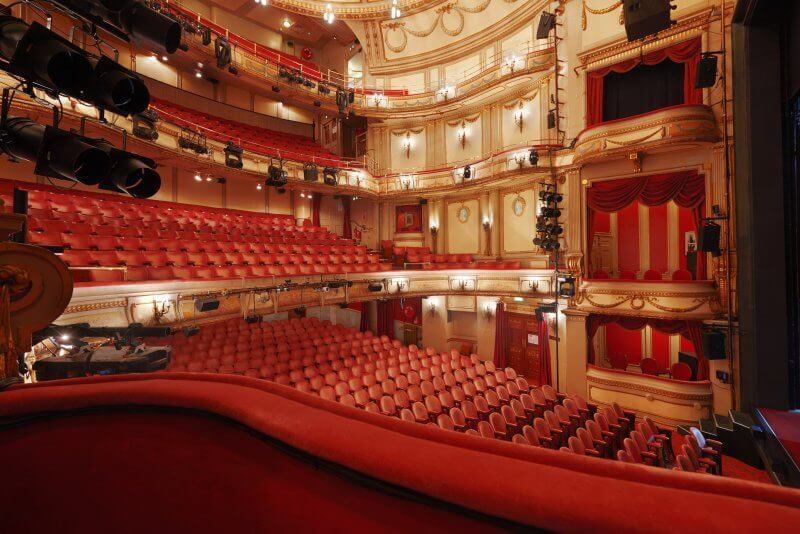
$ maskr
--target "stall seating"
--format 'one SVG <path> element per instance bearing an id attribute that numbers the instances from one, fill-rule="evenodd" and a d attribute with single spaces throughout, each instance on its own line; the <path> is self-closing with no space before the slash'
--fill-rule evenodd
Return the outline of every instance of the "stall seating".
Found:
<path id="1" fill-rule="evenodd" d="M 263 155 L 297 161 L 312 162 L 322 166 L 346 166 L 346 162 L 322 147 L 309 137 L 285 133 L 258 127 L 210 115 L 163 100 L 152 97 L 150 107 L 158 112 L 160 120 L 172 123 L 182 128 L 187 128 L 195 132 L 202 133 L 209 139 L 225 143 L 232 141 L 247 151 Z"/>
<path id="2" fill-rule="evenodd" d="M 182 204 L 141 200 L 87 193 L 68 193 L 34 189 L 29 191 L 28 239 L 33 244 L 63 248 L 62 259 L 72 268 L 76 282 L 113 283 L 127 281 L 153 281 L 181 279 L 250 278 L 282 276 L 372 272 L 391 270 L 391 265 L 380 262 L 378 254 L 322 228 L 305 223 L 298 226 L 292 216 L 203 208 Z"/>
<path id="3" fill-rule="evenodd" d="M 616 459 L 623 450 L 630 462 L 666 468 L 673 462 L 666 430 L 647 418 L 637 424 L 636 414 L 616 404 L 600 407 L 577 395 L 564 395 L 548 385 L 533 387 L 512 368 L 499 369 L 490 361 L 479 358 L 476 354 L 462 355 L 456 349 L 441 354 L 431 347 L 404 346 L 400 341 L 311 318 L 249 323 L 238 318 L 203 326 L 197 336 L 187 338 L 181 333 L 172 337 L 173 357 L 166 371 L 236 374 L 273 381 L 334 402 L 407 421 L 524 445 L 543 447 L 589 456 Z M 720 451 L 716 442 L 708 444 L 696 441 L 690 445 L 709 472 L 720 473 L 711 466 L 719 464 Z"/>

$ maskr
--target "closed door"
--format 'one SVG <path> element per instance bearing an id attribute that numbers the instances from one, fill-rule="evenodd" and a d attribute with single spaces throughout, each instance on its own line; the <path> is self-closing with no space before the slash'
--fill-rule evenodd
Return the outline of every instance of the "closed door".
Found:
<path id="1" fill-rule="evenodd" d="M 530 342 L 534 340 L 529 334 L 535 335 L 537 328 L 535 316 L 507 313 L 509 336 L 507 347 L 507 359 L 509 365 L 533 384 L 539 384 L 539 352 L 538 345 Z"/>

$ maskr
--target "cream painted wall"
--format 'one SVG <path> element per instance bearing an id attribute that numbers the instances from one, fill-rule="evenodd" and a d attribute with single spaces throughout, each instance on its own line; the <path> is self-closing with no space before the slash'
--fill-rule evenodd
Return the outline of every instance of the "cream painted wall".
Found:
<path id="1" fill-rule="evenodd" d="M 459 81 L 464 79 L 465 77 L 474 76 L 478 72 L 480 64 L 480 56 L 476 54 L 454 63 L 449 64 L 444 67 L 444 80 L 447 84 L 454 85 Z"/>
<path id="2" fill-rule="evenodd" d="M 389 83 L 389 88 L 394 89 L 408 89 L 411 94 L 420 93 L 425 91 L 425 79 L 424 72 L 419 72 L 407 75 L 394 77 L 390 78 Z"/>
<path id="3" fill-rule="evenodd" d="M 540 107 L 541 103 L 539 93 L 530 101 L 526 101 L 522 100 L 522 130 L 515 120 L 515 115 L 519 109 L 518 104 L 513 102 L 507 105 L 513 105 L 512 109 L 506 109 L 506 106 L 501 106 L 502 114 L 502 146 L 507 146 L 532 142 L 529 144 L 539 144 L 540 140 L 544 138 L 542 134 L 542 116 Z"/>
<path id="4" fill-rule="evenodd" d="M 283 43 L 282 35 L 275 31 L 253 23 L 248 21 L 245 17 L 231 13 L 215 6 L 211 8 L 211 17 L 212 21 L 226 28 L 234 29 L 240 35 L 255 42 L 282 51 Z"/>
<path id="5" fill-rule="evenodd" d="M 447 252 L 452 253 L 479 254 L 480 238 L 480 220 L 479 201 L 476 199 L 463 202 L 455 202 L 447 204 Z M 464 223 L 458 220 L 457 212 L 462 205 L 466 206 L 470 211 L 469 219 Z"/>
<path id="6" fill-rule="evenodd" d="M 396 132 L 390 132 L 390 160 L 392 169 L 396 171 L 410 170 L 426 167 L 426 133 L 423 131 L 419 133 L 410 133 L 411 144 L 412 143 L 410 152 L 407 158 L 406 151 L 402 145 L 406 139 L 405 135 L 395 135 Z"/>
<path id="7" fill-rule="evenodd" d="M 214 180 L 209 182 L 204 179 L 198 182 L 194 177 L 194 173 L 182 170 L 179 170 L 178 174 L 176 202 L 196 205 L 214 207 L 223 207 L 223 186 Z"/>
<path id="8" fill-rule="evenodd" d="M 174 86 L 178 86 L 178 72 L 171 66 L 158 60 L 154 55 L 136 55 L 135 68 L 136 72 L 166 84 Z"/>
<path id="9" fill-rule="evenodd" d="M 495 329 L 494 310 L 498 299 L 495 297 L 477 297 L 476 329 L 477 347 L 476 352 L 480 358 L 487 360 L 493 360 L 494 354 L 494 343 Z M 491 315 L 487 316 L 485 311 L 488 307 L 491 311 Z"/>
<path id="10" fill-rule="evenodd" d="M 458 133 L 462 126 L 460 121 L 454 127 L 445 122 L 445 145 L 446 159 L 447 163 L 455 163 L 480 157 L 483 152 L 482 139 L 482 120 L 480 117 L 473 122 L 463 121 L 466 134 L 465 142 L 463 147 L 458 138 Z"/>
<path id="11" fill-rule="evenodd" d="M 512 205 L 518 194 L 515 192 L 502 195 L 503 231 L 503 253 L 510 253 L 529 252 L 533 249 L 532 240 L 536 236 L 535 227 L 537 204 L 536 193 L 532 188 L 518 193 L 523 198 L 526 204 L 525 211 L 521 217 L 514 214 Z"/>
<path id="12" fill-rule="evenodd" d="M 444 351 L 447 347 L 447 312 L 445 306 L 445 296 L 430 296 L 426 299 L 422 300 L 422 344 L 427 347 L 428 346 L 434 347 L 438 352 Z M 431 312 L 430 307 L 432 303 L 435 307 L 435 311 Z"/>
<path id="13" fill-rule="evenodd" d="M 227 104 L 245 109 L 251 109 L 253 105 L 251 101 L 252 97 L 251 93 L 246 90 L 233 86 L 229 85 L 225 87 L 225 101 Z"/>
<path id="14" fill-rule="evenodd" d="M 505 39 L 501 43 L 501 49 L 504 55 L 517 53 L 518 54 L 523 51 L 535 41 L 534 25 L 529 25 L 524 27 L 514 34 Z M 538 18 L 536 20 L 538 24 Z"/>

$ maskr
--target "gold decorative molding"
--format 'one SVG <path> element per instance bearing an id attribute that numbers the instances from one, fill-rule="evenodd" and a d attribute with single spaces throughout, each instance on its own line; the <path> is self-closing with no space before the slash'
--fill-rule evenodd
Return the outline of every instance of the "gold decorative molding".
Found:
<path id="1" fill-rule="evenodd" d="M 623 1 L 617 1 L 604 8 L 593 8 L 587 5 L 586 0 L 583 0 L 582 7 L 582 29 L 584 32 L 587 28 L 587 12 L 594 15 L 602 15 L 610 13 L 623 6 Z M 619 17 L 619 24 L 624 26 L 624 10 L 621 10 Z"/>
<path id="2" fill-rule="evenodd" d="M 128 304 L 128 299 L 123 299 L 119 300 L 104 301 L 92 303 L 71 305 L 66 308 L 63 315 L 68 315 L 117 308 L 126 308 Z"/>

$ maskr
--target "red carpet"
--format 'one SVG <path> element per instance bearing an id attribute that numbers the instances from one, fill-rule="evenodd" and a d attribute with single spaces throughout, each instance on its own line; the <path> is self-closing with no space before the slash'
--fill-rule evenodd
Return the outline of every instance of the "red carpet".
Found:
<path id="1" fill-rule="evenodd" d="M 737 479 L 771 484 L 772 482 L 767 472 L 763 470 L 755 468 L 735 458 L 723 454 L 722 467 L 722 476 Z M 675 431 L 672 434 L 672 442 L 673 450 L 677 456 L 681 451 L 681 446 L 684 442 L 684 436 Z"/>

